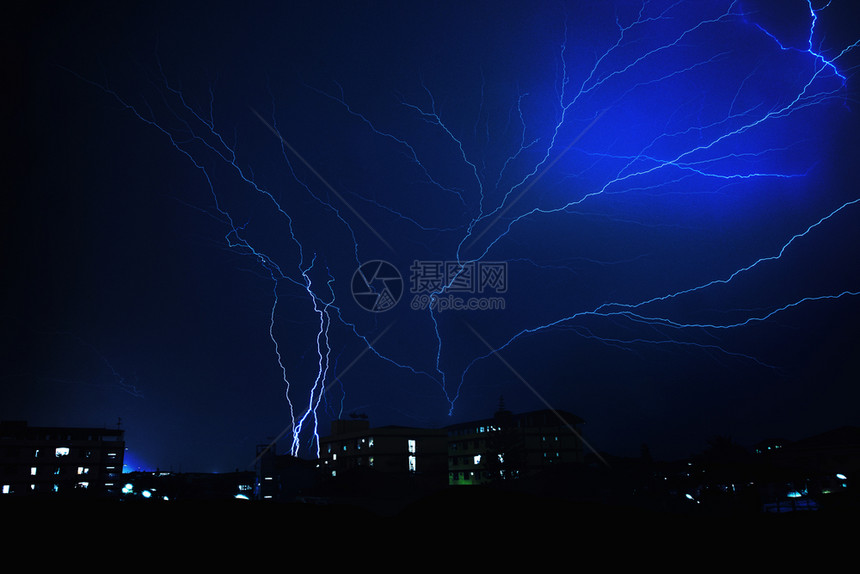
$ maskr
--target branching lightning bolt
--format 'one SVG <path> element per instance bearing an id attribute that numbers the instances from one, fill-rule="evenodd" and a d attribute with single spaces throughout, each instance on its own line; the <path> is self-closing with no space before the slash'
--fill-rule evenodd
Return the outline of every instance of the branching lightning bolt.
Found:
<path id="1" fill-rule="evenodd" d="M 482 74 L 478 119 L 462 130 L 442 111 L 431 88 L 421 81 L 421 102 L 401 98 L 400 108 L 411 114 L 423 137 L 437 137 L 438 145 L 469 176 L 452 183 L 424 159 L 415 139 L 395 132 L 356 108 L 339 82 L 333 91 L 307 86 L 332 106 L 341 120 L 360 123 L 374 137 L 396 148 L 422 180 L 422 188 L 457 206 L 442 223 L 361 192 L 337 190 L 292 147 L 277 123 L 274 95 L 269 119 L 252 109 L 252 114 L 274 134 L 290 185 L 334 217 L 349 239 L 346 247 L 356 268 L 362 261 L 359 236 L 368 231 L 387 245 L 385 230 L 380 233 L 348 201 L 357 198 L 388 221 L 406 222 L 420 234 L 447 238 L 445 258 L 457 263 L 460 270 L 430 294 L 431 302 L 446 294 L 469 264 L 488 260 L 525 226 L 553 218 L 581 214 L 584 206 L 610 197 L 694 193 L 681 186 L 746 184 L 808 177 L 811 165 L 784 170 L 765 161 L 791 151 L 791 145 L 768 144 L 749 150 L 745 138 L 779 128 L 780 122 L 845 98 L 846 75 L 840 62 L 860 44 L 860 39 L 828 57 L 816 44 L 820 12 L 809 0 L 808 44 L 801 48 L 789 46 L 731 1 L 725 10 L 692 18 L 698 7 L 679 1 L 658 8 L 646 1 L 635 14 L 618 13 L 612 25 L 614 36 L 583 65 L 583 55 L 573 52 L 569 22 L 560 33 L 552 106 L 554 122 L 537 130 L 529 126 L 528 104 L 539 96 L 517 89 L 505 129 L 515 134 L 492 174 L 479 148 L 491 138 L 485 79 Z M 212 198 L 214 214 L 226 227 L 225 241 L 230 248 L 252 259 L 272 282 L 272 300 L 267 329 L 285 388 L 290 420 L 290 453 L 297 456 L 306 448 L 319 455 L 319 409 L 325 402 L 325 390 L 337 380 L 333 328 L 342 327 L 378 359 L 439 384 L 452 412 L 468 375 L 479 362 L 512 347 L 525 337 L 559 329 L 621 349 L 672 345 L 712 352 L 770 367 L 755 357 L 687 336 L 692 331 L 707 335 L 764 322 L 790 309 L 860 295 L 856 288 L 808 295 L 724 322 L 689 321 L 657 312 L 654 307 L 720 286 L 731 286 L 741 277 L 782 259 L 794 246 L 859 208 L 860 198 L 845 201 L 786 239 L 778 250 L 745 263 L 722 277 L 629 300 L 604 300 L 598 304 L 565 310 L 552 320 L 508 330 L 489 352 L 478 352 L 455 371 L 444 364 L 447 350 L 443 317 L 432 303 L 426 312 L 435 345 L 430 370 L 390 356 L 376 340 L 359 327 L 336 296 L 335 284 L 349 280 L 330 268 L 326 253 L 296 229 L 298 208 L 243 168 L 238 151 L 216 128 L 214 91 L 210 91 L 208 115 L 198 112 L 170 82 L 159 65 L 162 94 L 173 99 L 160 119 L 148 103 L 133 105 L 107 85 L 94 83 L 147 125 L 161 132 L 202 174 Z M 803 55 L 802 80 L 770 101 L 748 101 L 747 91 L 757 78 L 755 69 L 739 80 L 738 87 L 721 109 L 700 108 L 708 117 L 692 122 L 679 111 L 662 119 L 662 126 L 646 136 L 639 132 L 617 145 L 594 143 L 592 136 L 606 136 L 604 123 L 635 110 L 638 94 L 704 71 L 728 58 L 739 57 L 730 47 L 687 59 L 677 54 L 706 42 L 709 35 L 743 33 L 746 41 L 765 40 L 774 51 Z M 278 311 L 287 289 L 298 293 L 316 316 L 313 341 L 316 369 L 301 400 L 289 375 L 278 334 Z M 276 253 L 261 246 L 243 218 L 223 200 L 213 172 L 224 167 L 257 199 L 263 199 L 283 223 L 290 252 Z M 601 336 L 581 322 L 585 319 L 644 326 L 652 336 Z M 534 197 L 550 177 L 565 193 L 543 203 Z M 631 114 L 647 126 L 647 114 Z M 544 266 L 535 259 L 525 259 L 536 267 Z"/>

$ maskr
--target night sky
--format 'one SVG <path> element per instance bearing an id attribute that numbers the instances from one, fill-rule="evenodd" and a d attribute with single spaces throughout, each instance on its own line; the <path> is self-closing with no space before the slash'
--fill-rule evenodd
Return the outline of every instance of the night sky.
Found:
<path id="1" fill-rule="evenodd" d="M 250 468 L 258 445 L 280 437 L 278 452 L 315 456 L 314 425 L 325 435 L 333 418 L 365 414 L 373 425 L 439 426 L 492 415 L 500 398 L 515 412 L 552 407 L 580 415 L 589 445 L 611 454 L 637 456 L 644 442 L 656 458 L 684 457 L 704 449 L 710 436 L 726 435 L 745 445 L 774 436 L 795 439 L 860 421 L 860 265 L 860 130 L 857 77 L 860 25 L 847 0 L 812 13 L 806 0 L 739 2 L 594 2 L 307 2 L 39 4 L 4 29 L 6 181 L 0 417 L 37 425 L 114 426 L 122 419 L 131 469 L 218 472 Z M 455 270 L 432 312 L 426 308 L 439 271 Z M 451 310 L 455 302 L 482 307 Z"/>

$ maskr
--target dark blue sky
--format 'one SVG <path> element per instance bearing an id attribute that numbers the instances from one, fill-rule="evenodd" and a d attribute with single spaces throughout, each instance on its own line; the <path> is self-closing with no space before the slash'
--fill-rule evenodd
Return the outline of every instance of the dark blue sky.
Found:
<path id="1" fill-rule="evenodd" d="M 702 449 L 708 437 L 722 433 L 746 444 L 775 435 L 794 439 L 858 421 L 858 221 L 857 52 L 840 53 L 860 37 L 850 3 L 836 1 L 813 18 L 806 1 L 726 3 L 555 2 L 385 3 L 103 4 L 35 9 L 6 32 L 8 142 L 14 144 L 6 205 L 1 417 L 45 425 L 124 425 L 132 467 L 223 472 L 251 464 L 256 444 L 268 442 L 311 409 L 296 444 L 303 456 L 313 455 L 313 415 L 325 435 L 331 418 L 362 412 L 375 424 L 438 426 L 491 415 L 501 394 L 515 412 L 551 406 L 581 415 L 590 445 L 616 454 L 637 454 L 645 441 L 657 457 L 682 457 Z M 455 262 L 492 263 L 506 281 L 453 285 L 442 299 L 498 305 L 495 310 L 418 310 L 428 293 L 412 291 L 433 265 Z M 355 269 L 377 259 L 398 271 L 403 291 L 391 310 L 370 313 L 353 297 Z M 290 452 L 290 432 L 277 448 Z"/>

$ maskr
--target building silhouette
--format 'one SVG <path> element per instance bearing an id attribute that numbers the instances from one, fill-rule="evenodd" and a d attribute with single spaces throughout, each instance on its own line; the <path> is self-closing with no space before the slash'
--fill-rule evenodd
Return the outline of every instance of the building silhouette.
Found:
<path id="1" fill-rule="evenodd" d="M 331 435 L 320 439 L 321 448 L 319 466 L 324 476 L 336 477 L 342 473 L 358 469 L 371 469 L 379 473 L 396 474 L 419 474 L 425 476 L 437 474 L 443 477 L 447 469 L 447 433 L 442 429 L 430 429 L 396 426 L 371 427 L 366 419 L 332 421 Z"/>
<path id="2" fill-rule="evenodd" d="M 492 418 L 461 423 L 446 427 L 448 443 L 448 485 L 476 485 L 533 476 L 543 471 L 565 468 L 583 462 L 583 442 L 578 426 L 584 422 L 580 417 L 567 412 L 547 409 L 515 414 L 508 411 L 501 402 L 499 408 Z"/>
<path id="3" fill-rule="evenodd" d="M 2 421 L 0 425 L 0 488 L 3 494 L 20 495 L 56 494 L 61 495 L 110 495 L 119 492 L 125 450 L 124 431 L 120 429 L 53 427 L 33 427 L 22 421 Z"/>

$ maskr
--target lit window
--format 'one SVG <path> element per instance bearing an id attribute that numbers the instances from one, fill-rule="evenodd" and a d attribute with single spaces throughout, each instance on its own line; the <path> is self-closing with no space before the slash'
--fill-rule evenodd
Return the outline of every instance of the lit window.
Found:
<path id="1" fill-rule="evenodd" d="M 2 486 L 2 490 L 3 494 L 9 494 L 10 492 L 10 488 L 11 488 L 9 484 L 5 484 Z"/>
<path id="2" fill-rule="evenodd" d="M 374 458 L 375 457 L 371 456 L 368 458 L 369 466 L 371 466 L 371 468 L 374 464 Z"/>
<path id="3" fill-rule="evenodd" d="M 78 467 L 77 472 L 78 475 L 81 475 L 88 474 L 89 470 L 87 467 Z"/>
<path id="4" fill-rule="evenodd" d="M 35 467 L 31 467 L 30 471 L 30 475 L 33 476 L 35 476 L 37 472 L 37 468 Z"/>
<path id="5" fill-rule="evenodd" d="M 481 460 L 481 455 L 479 454 L 474 456 L 474 464 L 476 465 L 480 464 Z"/>
<path id="6" fill-rule="evenodd" d="M 69 455 L 70 451 L 71 450 L 67 447 L 57 447 L 55 451 L 55 456 L 60 457 Z"/>
<path id="7" fill-rule="evenodd" d="M 88 482 L 78 482 L 77 485 L 78 489 L 79 488 L 85 489 L 88 488 L 89 484 Z"/>
<path id="8" fill-rule="evenodd" d="M 416 466 L 417 460 L 415 456 L 411 454 L 408 458 L 408 465 L 409 471 L 413 472 L 416 471 Z"/>
<path id="9" fill-rule="evenodd" d="M 416 451 L 416 441 L 413 439 L 409 439 L 408 442 L 408 452 L 413 453 L 417 452 Z"/>
<path id="10" fill-rule="evenodd" d="M 333 453 L 332 456 L 332 460 L 335 461 L 337 460 L 337 453 Z"/>
<path id="11" fill-rule="evenodd" d="M 374 445 L 374 441 L 373 437 L 369 437 L 368 441 L 368 445 L 369 447 L 373 447 Z"/>

